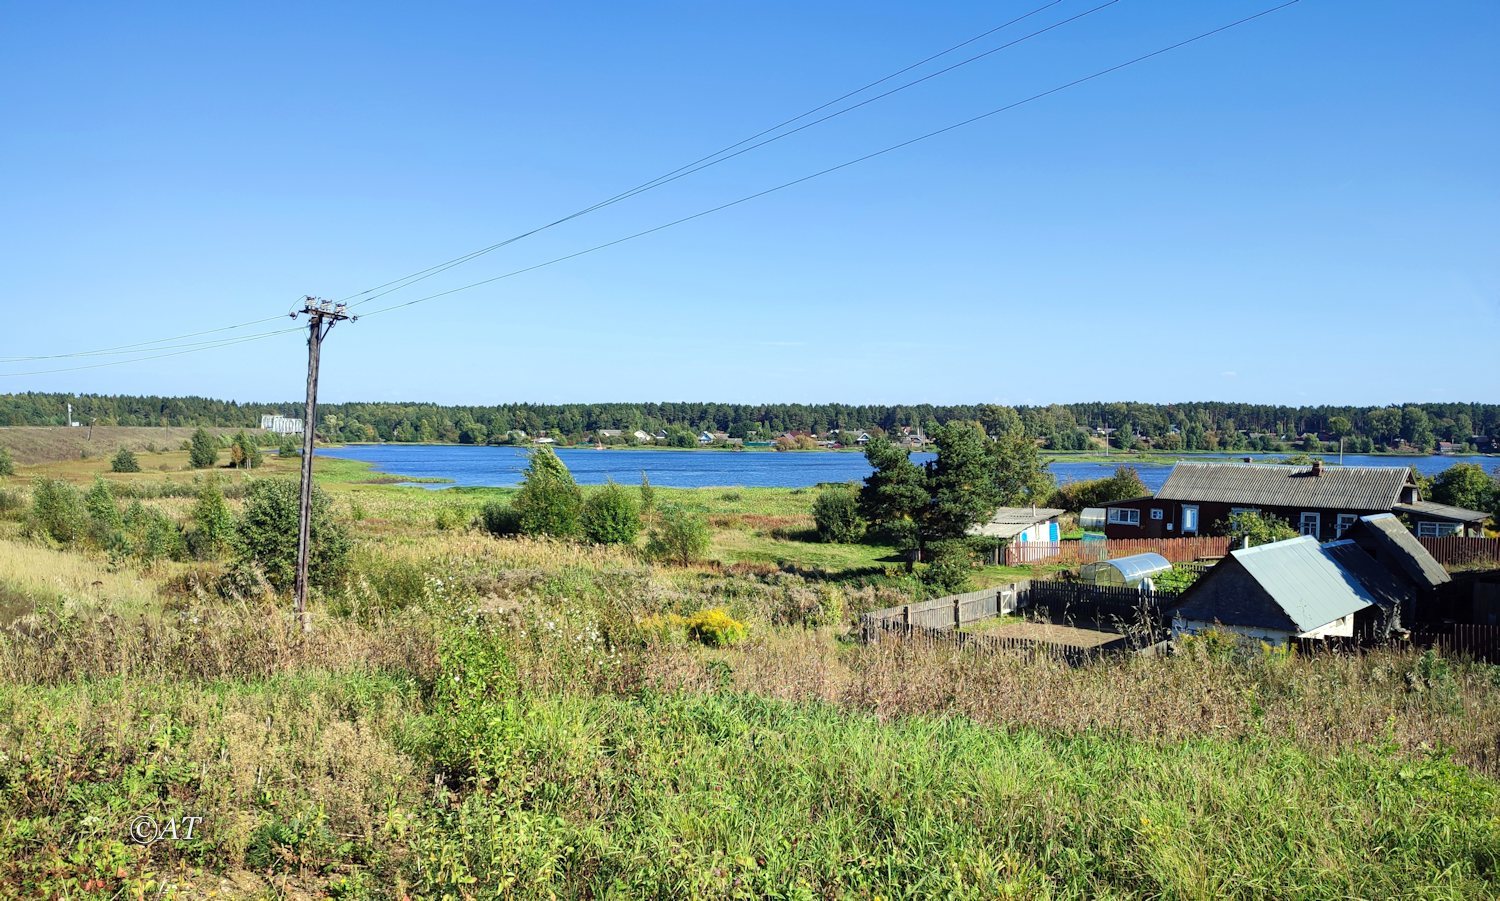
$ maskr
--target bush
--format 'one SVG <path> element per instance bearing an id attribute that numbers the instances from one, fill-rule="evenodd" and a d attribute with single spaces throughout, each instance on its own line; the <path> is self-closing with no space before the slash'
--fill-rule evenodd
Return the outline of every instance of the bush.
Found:
<path id="1" fill-rule="evenodd" d="M 218 450 L 217 444 L 204 428 L 199 428 L 194 433 L 189 444 L 189 460 L 192 467 L 197 469 L 212 468 L 217 464 Z"/>
<path id="2" fill-rule="evenodd" d="M 14 476 L 15 472 L 14 460 L 9 450 L 0 446 L 0 477 L 7 477 Z"/>
<path id="3" fill-rule="evenodd" d="M 527 468 L 522 486 L 511 505 L 518 515 L 521 532 L 528 535 L 559 537 L 572 537 L 578 533 L 582 499 L 581 491 L 566 467 L 551 448 L 543 446 L 533 451 Z"/>
<path id="4" fill-rule="evenodd" d="M 611 481 L 605 487 L 591 495 L 583 505 L 580 523 L 583 537 L 590 542 L 597 544 L 633 544 L 640 531 L 641 523 L 639 506 L 630 493 Z"/>
<path id="5" fill-rule="evenodd" d="M 863 537 L 865 530 L 865 522 L 859 511 L 859 499 L 857 490 L 851 485 L 834 485 L 824 488 L 818 495 L 813 506 L 813 514 L 819 541 L 835 543 L 853 543 Z"/>
<path id="6" fill-rule="evenodd" d="M 1229 539 L 1231 548 L 1240 547 L 1248 537 L 1251 547 L 1297 537 L 1300 533 L 1286 521 L 1274 516 L 1251 511 L 1242 511 L 1230 515 L 1224 528 Z"/>
<path id="7" fill-rule="evenodd" d="M 26 527 L 27 533 L 45 536 L 61 543 L 70 543 L 86 536 L 89 519 L 83 495 L 77 488 L 58 480 L 38 479 L 33 486 L 32 503 Z"/>
<path id="8" fill-rule="evenodd" d="M 155 508 L 148 508 L 139 501 L 134 501 L 123 517 L 130 550 L 133 556 L 148 565 L 161 560 L 181 560 L 187 557 L 187 546 L 182 530 L 172 518 L 162 511 Z"/>
<path id="9" fill-rule="evenodd" d="M 643 514 L 651 514 L 655 509 L 655 490 L 649 481 L 646 473 L 642 470 L 642 477 L 639 490 L 640 496 L 640 509 Z"/>
<path id="10" fill-rule="evenodd" d="M 696 612 L 686 619 L 686 629 L 689 637 L 709 647 L 726 647 L 743 639 L 748 631 L 745 624 L 731 617 L 723 607 L 716 607 Z"/>
<path id="11" fill-rule="evenodd" d="M 506 501 L 493 501 L 486 504 L 482 509 L 480 519 L 483 528 L 491 534 L 500 537 L 518 536 L 521 532 L 520 516 Z"/>
<path id="12" fill-rule="evenodd" d="M 257 566 L 276 590 L 286 590 L 294 584 L 298 533 L 299 483 L 283 479 L 263 479 L 251 483 L 237 531 L 240 561 Z M 334 519 L 329 498 L 322 490 L 313 486 L 311 512 L 309 579 L 312 586 L 324 588 L 340 584 L 346 576 L 350 549 L 350 540 L 343 526 Z"/>
<path id="13" fill-rule="evenodd" d="M 235 533 L 235 522 L 216 477 L 205 480 L 200 488 L 193 511 L 193 528 L 187 537 L 189 548 L 195 558 L 205 560 L 217 559 L 228 550 L 233 541 Z"/>
<path id="14" fill-rule="evenodd" d="M 1052 506 L 1076 513 L 1087 507 L 1095 507 L 1117 501 L 1143 497 L 1150 493 L 1141 480 L 1136 469 L 1122 465 L 1117 468 L 1114 476 L 1098 479 L 1072 482 L 1057 489 L 1048 501 Z"/>
<path id="15" fill-rule="evenodd" d="M 109 485 L 101 478 L 97 477 L 84 499 L 89 521 L 88 532 L 90 540 L 99 547 L 114 553 L 124 552 L 128 545 L 125 533 L 125 524 Z"/>
<path id="16" fill-rule="evenodd" d="M 673 505 L 666 505 L 661 508 L 660 513 L 650 532 L 646 547 L 646 554 L 653 560 L 676 562 L 681 565 L 686 565 L 700 558 L 707 552 L 710 542 L 709 528 L 706 518 L 701 514 Z"/>
<path id="17" fill-rule="evenodd" d="M 127 448 L 121 447 L 111 462 L 111 471 L 118 473 L 137 473 L 141 471 L 139 463 L 134 453 Z"/>
<path id="18" fill-rule="evenodd" d="M 22 494 L 19 490 L 0 489 L 0 516 L 8 516 L 21 510 L 24 506 L 24 499 Z"/>
<path id="19" fill-rule="evenodd" d="M 976 560 L 970 547 L 962 539 L 937 542 L 929 546 L 931 561 L 919 576 L 929 596 L 940 597 L 964 592 L 970 589 L 970 581 Z"/>

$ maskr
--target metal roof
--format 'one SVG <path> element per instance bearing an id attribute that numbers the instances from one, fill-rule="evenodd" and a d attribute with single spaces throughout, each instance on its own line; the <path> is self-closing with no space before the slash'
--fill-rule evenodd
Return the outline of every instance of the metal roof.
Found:
<path id="1" fill-rule="evenodd" d="M 970 529 L 968 534 L 1002 538 L 1013 538 L 1034 525 L 1052 520 L 1067 511 L 1055 508 L 1002 507 L 997 509 L 988 521 Z"/>
<path id="2" fill-rule="evenodd" d="M 1343 467 L 1323 465 L 1319 476 L 1313 467 L 1278 464 L 1214 463 L 1177 463 L 1156 498 L 1162 500 L 1212 502 L 1249 506 L 1270 506 L 1354 510 L 1389 510 L 1400 500 L 1401 490 L 1409 482 L 1409 469 L 1405 467 Z"/>
<path id="3" fill-rule="evenodd" d="M 1416 601 L 1416 593 L 1413 587 L 1400 579 L 1390 570 L 1376 561 L 1353 541 L 1347 539 L 1326 543 L 1324 550 L 1341 568 L 1350 573 L 1375 597 L 1377 603 L 1383 607 L 1399 611 L 1409 610 Z"/>
<path id="4" fill-rule="evenodd" d="M 1418 501 L 1414 503 L 1395 505 L 1394 511 L 1466 523 L 1479 523 L 1488 518 L 1489 513 L 1427 501 Z"/>
<path id="5" fill-rule="evenodd" d="M 1451 581 L 1451 577 L 1410 531 L 1391 513 L 1362 516 L 1344 535 L 1357 543 L 1371 556 L 1389 569 L 1398 571 L 1420 589 L 1429 589 Z"/>
<path id="6" fill-rule="evenodd" d="M 1333 557 L 1310 536 L 1302 537 L 1231 551 L 1231 555 L 1259 584 L 1302 633 L 1310 631 L 1377 603 L 1376 598 L 1352 575 L 1341 568 Z"/>

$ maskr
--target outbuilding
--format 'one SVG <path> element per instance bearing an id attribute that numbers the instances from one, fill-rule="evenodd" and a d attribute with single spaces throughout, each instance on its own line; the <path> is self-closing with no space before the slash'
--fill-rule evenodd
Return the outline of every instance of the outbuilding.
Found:
<path id="1" fill-rule="evenodd" d="M 1173 612 L 1172 627 L 1174 638 L 1216 630 L 1249 639 L 1281 644 L 1300 638 L 1352 637 L 1356 614 L 1378 604 L 1375 595 L 1353 574 L 1338 564 L 1336 553 L 1324 548 L 1310 535 L 1232 551 L 1187 590 Z"/>

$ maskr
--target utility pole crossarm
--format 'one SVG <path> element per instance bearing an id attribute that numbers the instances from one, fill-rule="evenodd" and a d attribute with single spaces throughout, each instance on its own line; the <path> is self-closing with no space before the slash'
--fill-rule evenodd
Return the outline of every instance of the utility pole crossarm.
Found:
<path id="1" fill-rule="evenodd" d="M 321 343 L 337 322 L 358 318 L 348 315 L 346 305 L 309 296 L 304 299 L 304 308 L 290 316 L 306 315 L 309 323 L 308 361 L 303 449 L 301 469 L 297 563 L 294 587 L 295 607 L 303 632 L 311 631 L 311 621 L 306 606 L 310 544 L 312 480 L 318 378 Z"/>

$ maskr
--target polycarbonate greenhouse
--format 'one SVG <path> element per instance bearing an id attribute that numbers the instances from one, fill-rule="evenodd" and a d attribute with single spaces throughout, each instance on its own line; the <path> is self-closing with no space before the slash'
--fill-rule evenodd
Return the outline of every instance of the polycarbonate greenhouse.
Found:
<path id="1" fill-rule="evenodd" d="M 1098 507 L 1086 507 L 1080 512 L 1078 520 L 1079 527 L 1086 531 L 1104 532 L 1106 526 L 1107 514 L 1106 508 Z"/>
<path id="2" fill-rule="evenodd" d="M 1101 562 L 1086 564 L 1081 568 L 1081 578 L 1084 583 L 1100 586 L 1137 588 L 1146 579 L 1171 569 L 1171 564 L 1165 557 L 1155 553 L 1142 553 Z"/>

